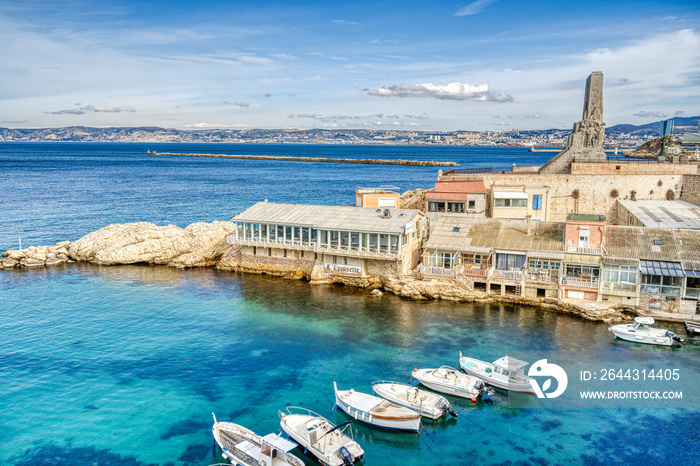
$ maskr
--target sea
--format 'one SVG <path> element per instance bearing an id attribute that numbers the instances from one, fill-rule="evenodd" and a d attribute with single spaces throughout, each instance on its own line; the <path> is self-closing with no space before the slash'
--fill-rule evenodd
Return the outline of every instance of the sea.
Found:
<path id="1" fill-rule="evenodd" d="M 514 407 L 503 392 L 484 402 L 448 397 L 460 416 L 435 422 L 424 419 L 420 434 L 385 431 L 353 421 L 352 432 L 365 451 L 365 465 L 613 465 L 700 464 L 700 407 L 693 395 L 700 390 L 700 339 L 687 336 L 681 324 L 663 323 L 687 340 L 680 347 L 666 348 L 615 341 L 605 324 L 523 305 L 408 300 L 389 294 L 374 296 L 361 289 L 206 269 L 181 270 L 158 266 L 102 266 L 72 264 L 50 268 L 0 271 L 0 464 L 19 466 L 52 465 L 210 465 L 224 462 L 212 439 L 212 417 L 241 424 L 263 435 L 279 431 L 279 413 L 292 406 L 310 409 L 338 424 L 350 419 L 334 405 L 333 386 L 370 393 L 372 381 L 387 380 L 416 384 L 410 376 L 414 368 L 458 366 L 459 353 L 490 361 L 507 355 L 533 363 L 545 359 L 567 369 L 570 392 L 584 386 L 585 375 L 614 371 L 676 370 L 681 382 L 671 377 L 651 382 L 657 390 L 683 391 L 684 398 L 659 408 L 655 403 L 614 401 Z M 361 145 L 69 143 L 0 143 L 0 250 L 74 240 L 111 223 L 142 222 L 183 227 L 194 222 L 224 221 L 258 201 L 335 205 L 352 204 L 356 187 L 397 186 L 401 191 L 433 187 L 439 171 L 451 168 L 156 156 L 146 151 L 449 161 L 466 168 L 542 165 L 553 153 L 530 153 L 524 148 Z M 604 386 L 614 391 L 615 380 Z"/>

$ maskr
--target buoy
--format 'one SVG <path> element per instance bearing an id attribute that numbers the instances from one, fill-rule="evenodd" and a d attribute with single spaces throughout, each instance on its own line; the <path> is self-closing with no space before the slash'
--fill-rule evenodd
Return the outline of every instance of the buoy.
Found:
<path id="1" fill-rule="evenodd" d="M 413 372 L 417 372 L 417 368 L 414 368 Z"/>
<path id="2" fill-rule="evenodd" d="M 282 413 L 281 414 L 281 418 L 287 417 L 286 416 L 286 414 Z"/>
<path id="3" fill-rule="evenodd" d="M 474 404 L 476 402 L 476 398 L 472 398 L 471 400 Z"/>

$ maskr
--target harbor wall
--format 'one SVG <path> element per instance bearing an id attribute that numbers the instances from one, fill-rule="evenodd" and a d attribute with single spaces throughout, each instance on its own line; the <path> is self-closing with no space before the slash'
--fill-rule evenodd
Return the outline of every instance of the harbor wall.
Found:
<path id="1" fill-rule="evenodd" d="M 692 175 L 672 174 L 632 175 L 605 174 L 597 175 L 501 173 L 471 174 L 446 174 L 437 176 L 439 180 L 482 180 L 488 191 L 489 206 L 491 205 L 490 194 L 494 184 L 502 186 L 547 186 L 551 188 L 549 199 L 549 221 L 565 221 L 569 213 L 587 213 L 604 214 L 608 223 L 617 223 L 615 204 L 617 199 L 666 199 L 666 194 L 669 189 L 678 197 L 684 184 L 684 180 Z M 696 181 L 694 192 L 700 191 L 700 182 Z M 700 199 L 700 193 L 690 195 Z M 613 189 L 618 193 L 615 197 Z M 578 190 L 578 197 L 574 194 Z"/>

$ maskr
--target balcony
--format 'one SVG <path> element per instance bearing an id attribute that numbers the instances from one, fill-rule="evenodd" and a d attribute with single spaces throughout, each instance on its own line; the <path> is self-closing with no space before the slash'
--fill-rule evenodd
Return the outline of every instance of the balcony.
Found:
<path id="1" fill-rule="evenodd" d="M 453 278 L 455 274 L 455 270 L 452 268 L 447 268 L 436 266 L 428 266 L 418 265 L 419 272 L 423 275 L 444 277 Z"/>
<path id="2" fill-rule="evenodd" d="M 522 270 L 511 270 L 507 271 L 503 270 L 494 270 L 491 272 L 490 279 L 514 281 L 521 281 L 523 273 Z"/>
<path id="3" fill-rule="evenodd" d="M 377 259 L 386 260 L 399 260 L 400 256 L 398 251 L 374 251 L 361 249 L 321 247 L 315 242 L 290 241 L 284 242 L 269 241 L 265 240 L 241 239 L 230 236 L 226 239 L 229 244 L 239 244 L 243 246 L 248 246 L 277 248 L 291 250 L 299 250 L 310 251 L 322 254 L 336 255 L 352 257 Z"/>
<path id="4" fill-rule="evenodd" d="M 488 269 L 484 269 L 471 267 L 467 267 L 461 266 L 459 273 L 469 277 L 487 278 L 488 274 Z"/>
<path id="5" fill-rule="evenodd" d="M 596 279 L 588 279 L 572 277 L 563 276 L 561 285 L 564 285 L 570 287 L 576 287 L 585 288 L 598 289 L 599 285 L 599 281 Z"/>
<path id="6" fill-rule="evenodd" d="M 554 271 L 541 269 L 528 269 L 524 279 L 528 282 L 547 283 L 558 283 L 558 271 Z"/>

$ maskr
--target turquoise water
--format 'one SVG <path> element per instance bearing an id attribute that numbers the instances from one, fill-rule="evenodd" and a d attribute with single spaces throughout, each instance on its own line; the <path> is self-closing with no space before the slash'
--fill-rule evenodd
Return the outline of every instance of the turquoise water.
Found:
<path id="1" fill-rule="evenodd" d="M 413 367 L 457 366 L 458 352 L 491 360 L 507 354 L 532 362 L 545 357 L 575 371 L 608 365 L 616 367 L 676 367 L 681 369 L 684 391 L 695 389 L 700 381 L 700 341 L 691 340 L 680 350 L 614 342 L 605 325 L 522 306 L 407 301 L 388 294 L 375 298 L 362 290 L 336 286 L 316 286 L 264 276 L 224 273 L 209 269 L 182 270 L 145 266 L 106 267 L 75 265 L 56 268 L 0 272 L 0 465 L 206 465 L 222 461 L 213 448 L 211 411 L 221 420 L 234 421 L 262 433 L 279 431 L 278 411 L 289 405 L 307 407 L 339 423 L 348 418 L 333 409 L 332 383 L 370 393 L 372 380 L 389 379 L 408 382 Z M 671 461 L 699 464 L 697 425 L 700 421 L 700 406 L 689 401 L 679 409 L 634 408 L 512 409 L 506 397 L 497 393 L 492 402 L 475 403 L 452 398 L 460 417 L 425 424 L 421 435 L 387 432 L 356 423 L 353 433 L 366 451 L 367 465 L 661 464 Z M 111 152 L 110 145 L 57 145 L 62 154 L 52 166 L 50 146 L 20 145 L 39 164 L 37 168 L 1 144 L 6 169 L 17 173 L 11 179 L 34 183 L 34 190 L 2 185 L 3 214 L 11 227 L 24 225 L 40 239 L 73 239 L 96 223 L 153 215 L 155 223 L 222 220 L 263 191 L 262 184 L 244 196 L 245 186 L 228 181 L 238 171 L 222 164 L 208 175 L 216 189 L 206 194 L 195 188 L 182 202 L 197 212 L 169 200 L 175 191 L 186 190 L 188 169 L 178 173 L 180 162 L 191 168 L 190 161 L 170 162 L 159 169 L 130 145 Z M 345 195 L 346 188 L 383 175 L 372 167 L 359 170 L 325 166 L 295 169 L 298 201 L 321 187 L 336 201 Z M 94 189 L 101 184 L 104 198 L 76 191 L 80 180 L 100 171 L 100 182 L 87 181 Z M 406 171 L 406 189 L 422 186 L 436 171 Z M 263 179 L 272 175 L 259 163 L 239 173 L 240 180 Z M 329 181 L 344 174 L 352 178 L 339 187 Z M 133 186 L 130 197 L 118 187 L 125 183 Z M 281 193 L 281 187 L 270 186 L 268 198 Z M 61 219 L 61 202 L 73 214 Z M 10 244 L 13 235 L 3 228 L 2 239 Z M 26 209 L 9 209 L 8 200 Z M 303 180 L 308 171 L 317 185 Z M 35 206 L 42 206 L 36 218 L 31 215 Z M 669 325 L 674 331 L 684 334 L 681 326 Z M 55 192 L 64 192 L 68 201 L 56 197 Z M 125 157 L 129 169 L 118 169 Z M 40 180 L 52 189 L 39 190 Z M 150 185 L 148 197 L 139 190 Z"/>

